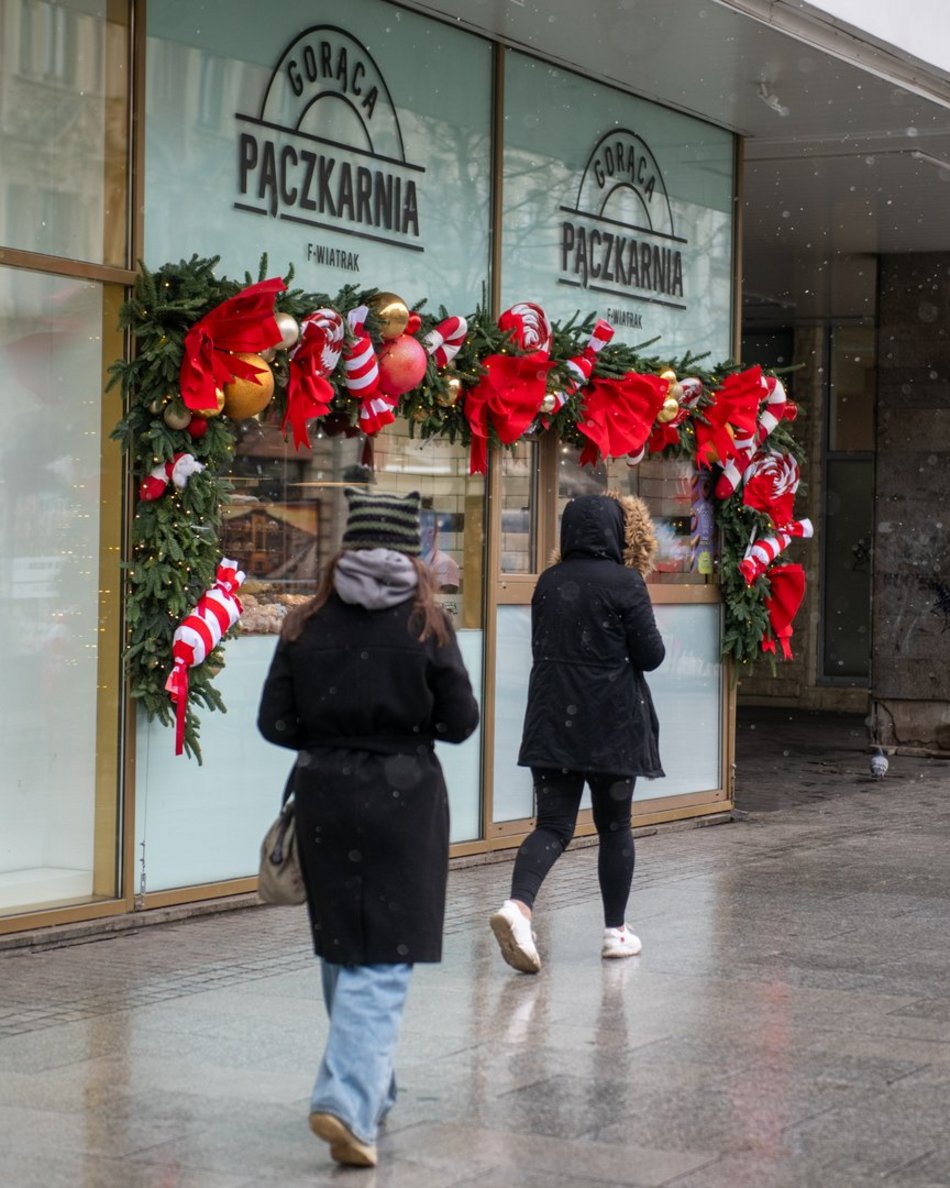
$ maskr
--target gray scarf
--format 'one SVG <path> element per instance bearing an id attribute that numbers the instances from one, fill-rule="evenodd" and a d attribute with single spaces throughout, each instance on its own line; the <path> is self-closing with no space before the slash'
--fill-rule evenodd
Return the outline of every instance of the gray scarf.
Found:
<path id="1" fill-rule="evenodd" d="M 387 609 L 405 601 L 413 595 L 418 585 L 418 576 L 411 560 L 407 555 L 385 548 L 344 551 L 338 561 L 333 580 L 335 590 L 344 602 L 363 606 L 371 610 Z"/>

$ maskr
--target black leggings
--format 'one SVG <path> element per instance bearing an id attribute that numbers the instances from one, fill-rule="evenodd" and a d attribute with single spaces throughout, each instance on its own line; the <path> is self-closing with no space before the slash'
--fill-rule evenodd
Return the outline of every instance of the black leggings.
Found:
<path id="1" fill-rule="evenodd" d="M 585 780 L 590 786 L 594 821 L 599 837 L 598 873 L 606 927 L 619 927 L 623 924 L 634 870 L 635 850 L 631 827 L 631 805 L 635 781 L 633 777 L 548 769 L 532 768 L 536 806 L 535 830 L 521 844 L 515 860 L 510 896 L 533 908 L 535 898 L 547 873 L 572 839 Z"/>

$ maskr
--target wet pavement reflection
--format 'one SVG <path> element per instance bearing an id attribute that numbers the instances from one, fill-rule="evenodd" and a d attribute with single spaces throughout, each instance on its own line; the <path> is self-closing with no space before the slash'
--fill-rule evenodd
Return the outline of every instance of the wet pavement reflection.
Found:
<path id="1" fill-rule="evenodd" d="M 536 977 L 515 974 L 498 955 L 486 918 L 507 892 L 508 861 L 452 870 L 444 964 L 416 970 L 400 1047 L 400 1098 L 380 1142 L 380 1166 L 373 1171 L 337 1170 L 305 1124 L 309 1090 L 326 1030 L 303 909 L 262 907 L 165 924 L 61 948 L 0 950 L 0 1183 L 5 1188 L 285 1188 L 347 1182 L 402 1188 L 592 1188 L 596 1185 L 674 1185 L 678 1188 L 859 1188 L 871 1184 L 933 1188 L 950 1184 L 950 863 L 950 771 L 945 761 L 891 757 L 888 776 L 872 782 L 860 722 L 792 720 L 763 716 L 740 724 L 737 788 L 742 820 L 713 828 L 683 828 L 641 837 L 630 917 L 645 945 L 640 958 L 601 962 L 595 848 L 570 850 L 546 882 L 535 919 L 544 968 Z"/>

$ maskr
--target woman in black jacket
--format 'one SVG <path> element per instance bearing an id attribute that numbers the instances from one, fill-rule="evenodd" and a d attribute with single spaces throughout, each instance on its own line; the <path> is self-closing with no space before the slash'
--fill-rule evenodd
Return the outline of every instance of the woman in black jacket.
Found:
<path id="1" fill-rule="evenodd" d="M 340 1163 L 375 1166 L 377 1126 L 394 1100 L 393 1054 L 413 963 L 441 960 L 449 836 L 448 800 L 434 741 L 460 743 L 476 729 L 479 712 L 449 619 L 436 601 L 420 552 L 418 492 L 405 497 L 348 490 L 349 513 L 341 551 L 331 562 L 315 597 L 286 620 L 263 690 L 257 726 L 267 740 L 297 751 L 294 790 L 298 838 L 315 951 L 318 955 L 331 1030 L 311 1098 L 310 1126 Z"/>
<path id="2" fill-rule="evenodd" d="M 536 973 L 541 966 L 531 925 L 534 902 L 544 878 L 572 838 L 585 781 L 590 785 L 594 820 L 599 837 L 598 873 L 604 912 L 603 958 L 625 957 L 639 954 L 642 944 L 624 921 L 636 856 L 629 818 L 636 776 L 662 777 L 658 748 L 658 723 L 644 673 L 658 667 L 665 655 L 643 575 L 651 570 L 658 543 L 646 506 L 637 497 L 608 495 L 576 497 L 563 511 L 559 561 L 540 576 L 532 601 L 532 667 L 519 764 L 532 768 L 536 805 L 536 827 L 518 849 L 509 898 L 489 920 L 505 961 L 522 972 Z"/>

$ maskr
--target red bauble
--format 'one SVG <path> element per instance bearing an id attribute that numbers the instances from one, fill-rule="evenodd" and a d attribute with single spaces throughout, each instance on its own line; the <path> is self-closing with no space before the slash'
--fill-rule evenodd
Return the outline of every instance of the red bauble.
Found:
<path id="1" fill-rule="evenodd" d="M 378 353 L 379 373 L 379 388 L 382 393 L 392 398 L 396 398 L 418 386 L 425 376 L 428 360 L 427 352 L 420 342 L 410 335 L 405 334 L 384 343 Z"/>
<path id="2" fill-rule="evenodd" d="M 187 431 L 193 438 L 197 439 L 203 437 L 207 431 L 208 427 L 208 419 L 197 415 L 193 415 L 187 427 Z"/>

